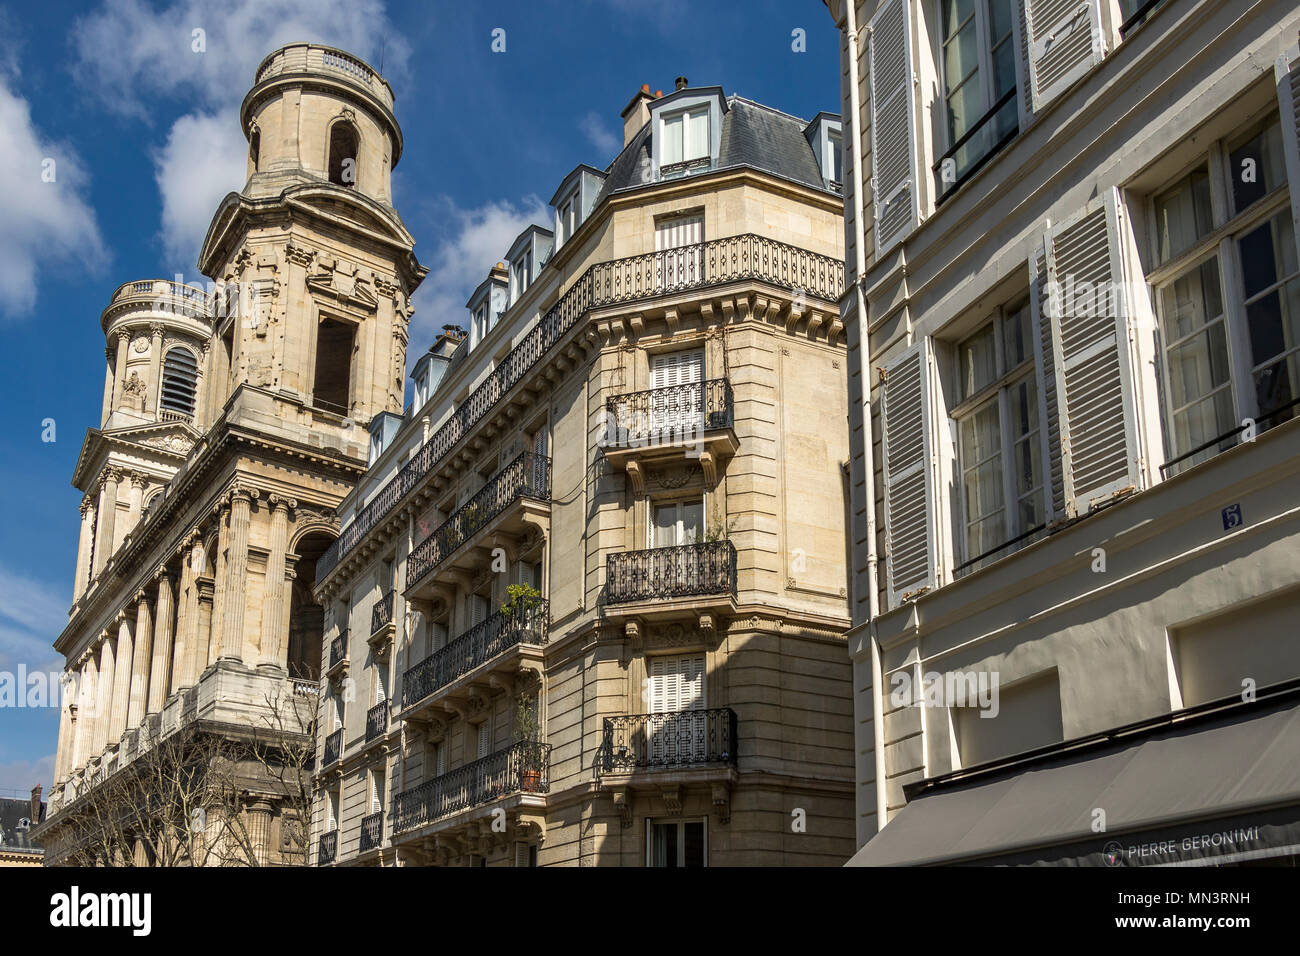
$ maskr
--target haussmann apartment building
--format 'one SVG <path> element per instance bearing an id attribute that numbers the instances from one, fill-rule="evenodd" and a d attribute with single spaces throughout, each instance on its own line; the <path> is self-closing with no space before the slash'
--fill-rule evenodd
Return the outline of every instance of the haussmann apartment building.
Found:
<path id="1" fill-rule="evenodd" d="M 842 300 L 850 382 L 852 603 L 858 863 L 1294 863 L 1300 851 L 1300 455 L 1300 274 L 1297 238 L 1300 215 L 1300 11 L 1292 1 L 828 0 L 842 37 L 848 283 Z"/>
<path id="2" fill-rule="evenodd" d="M 846 650 L 847 366 L 840 314 L 844 242 L 838 117 L 823 113 L 807 121 L 681 78 L 670 94 L 638 90 L 622 113 L 625 146 L 607 167 L 579 165 L 557 185 L 551 224 L 524 229 L 467 302 L 467 333 L 452 316 L 434 345 L 414 363 L 414 398 L 402 415 L 385 411 L 370 420 L 371 468 L 339 507 L 341 538 L 317 561 L 315 590 L 326 613 L 313 861 L 321 865 L 654 866 L 843 864 L 854 851 L 850 666 Z"/>

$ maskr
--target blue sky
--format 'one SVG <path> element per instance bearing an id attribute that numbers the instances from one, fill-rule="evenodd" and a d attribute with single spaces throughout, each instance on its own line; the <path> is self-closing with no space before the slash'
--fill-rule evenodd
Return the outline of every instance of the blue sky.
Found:
<path id="1" fill-rule="evenodd" d="M 98 424 L 104 377 L 104 339 L 97 320 L 112 291 L 125 280 L 182 275 L 202 283 L 195 266 L 199 242 L 219 199 L 243 183 L 246 145 L 238 128 L 237 108 L 262 57 L 285 42 L 307 39 L 344 47 L 379 67 L 393 87 L 406 150 L 394 174 L 395 205 L 417 239 L 416 254 L 431 272 L 416 298 L 411 354 L 422 352 L 442 323 L 464 324 L 463 302 L 526 222 L 549 220 L 544 205 L 564 175 L 581 161 L 604 168 L 622 145 L 620 111 L 641 84 L 670 91 L 678 74 L 804 117 L 839 109 L 837 33 L 820 0 L 535 0 L 521 3 L 383 2 L 379 0 L 258 0 L 0 3 L 0 167 L 8 180 L 0 189 L 0 351 L 9 424 L 0 430 L 0 484 L 7 518 L 0 527 L 0 672 L 59 668 L 51 643 L 68 620 L 81 498 L 69 481 L 86 428 Z M 54 709 L 0 708 L 0 792 L 51 783 L 58 715 Z M 505 53 L 492 52 L 492 33 L 505 30 Z M 54 419 L 55 441 L 41 441 L 44 420 Z M 807 52 L 794 52 L 794 30 L 803 30 Z M 193 30 L 204 30 L 205 51 L 193 51 Z M 47 159 L 54 159 L 54 182 L 41 178 Z"/>

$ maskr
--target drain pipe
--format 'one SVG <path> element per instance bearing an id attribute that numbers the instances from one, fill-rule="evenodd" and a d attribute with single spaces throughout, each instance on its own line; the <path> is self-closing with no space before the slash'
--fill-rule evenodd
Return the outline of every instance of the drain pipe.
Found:
<path id="1" fill-rule="evenodd" d="M 861 112 L 858 35 L 856 16 L 856 0 L 845 0 L 850 77 L 849 87 L 851 143 L 855 180 L 853 189 L 855 245 L 854 295 L 856 317 L 859 329 L 859 360 L 865 407 L 864 438 L 865 501 L 867 540 L 868 636 L 871 648 L 873 723 L 877 830 L 886 826 L 887 799 L 883 713 L 883 671 L 876 624 L 879 611 L 878 584 L 878 560 L 876 538 L 876 500 L 874 478 L 873 432 L 870 395 L 871 385 L 871 356 L 867 307 L 862 285 L 866 269 L 864 189 L 868 181 L 863 168 L 862 143 L 859 127 Z"/>

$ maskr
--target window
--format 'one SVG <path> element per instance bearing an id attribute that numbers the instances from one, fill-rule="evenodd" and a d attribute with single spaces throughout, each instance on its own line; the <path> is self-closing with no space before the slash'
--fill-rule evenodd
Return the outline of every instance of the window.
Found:
<path id="1" fill-rule="evenodd" d="M 645 750 L 652 766 L 685 765 L 707 761 L 709 757 L 706 728 L 704 679 L 706 662 L 703 653 L 682 656 L 652 657 L 646 660 L 648 702 L 651 717 L 646 722 L 647 739 Z"/>
<path id="2" fill-rule="evenodd" d="M 472 313 L 471 324 L 471 334 L 469 346 L 472 349 L 485 338 L 490 330 L 488 318 L 488 307 L 486 303 L 481 305 Z"/>
<path id="3" fill-rule="evenodd" d="M 832 130 L 827 137 L 827 154 L 825 168 L 830 174 L 826 177 L 834 184 L 843 184 L 843 154 L 841 132 Z"/>
<path id="4" fill-rule="evenodd" d="M 680 112 L 664 117 L 662 124 L 662 144 L 660 150 L 661 177 L 668 178 L 684 175 L 694 169 L 709 166 L 710 150 L 709 107 L 701 107 Z"/>
<path id="5" fill-rule="evenodd" d="M 254 128 L 250 137 L 250 150 L 249 154 L 250 168 L 250 174 L 258 171 L 258 167 L 260 156 L 260 129 Z"/>
<path id="6" fill-rule="evenodd" d="M 348 413 L 354 332 L 353 324 L 322 316 L 319 323 L 317 333 L 313 395 L 313 405 L 342 416 Z"/>
<path id="7" fill-rule="evenodd" d="M 1120 31 L 1122 37 L 1126 37 L 1128 33 L 1146 20 L 1155 9 L 1163 4 L 1166 0 L 1119 0 L 1121 24 Z"/>
<path id="8" fill-rule="evenodd" d="M 686 867 L 703 867 L 707 865 L 707 843 L 706 820 L 680 821 L 651 821 L 647 820 L 647 866 L 671 868 Z"/>
<path id="9" fill-rule="evenodd" d="M 340 803 L 340 792 L 336 789 L 328 792 L 327 801 L 327 832 L 331 832 L 337 830 L 338 826 Z"/>
<path id="10" fill-rule="evenodd" d="M 432 759 L 431 762 L 435 776 L 441 776 L 446 773 L 445 756 L 445 747 L 441 742 L 433 745 Z"/>
<path id="11" fill-rule="evenodd" d="M 534 844 L 530 844 L 522 842 L 515 842 L 515 858 L 514 865 L 517 867 L 537 867 L 537 846 Z"/>
<path id="12" fill-rule="evenodd" d="M 671 547 L 697 543 L 703 539 L 703 503 L 701 499 L 695 499 L 653 505 L 653 520 L 650 530 L 650 548 Z"/>
<path id="13" fill-rule="evenodd" d="M 382 813 L 384 798 L 385 777 L 383 769 L 373 769 L 371 773 L 370 799 L 371 805 L 370 813 Z"/>
<path id="14" fill-rule="evenodd" d="M 165 412 L 171 412 L 190 417 L 194 415 L 198 376 L 197 362 L 193 354 L 184 348 L 172 348 L 166 354 L 163 362 L 161 388 L 161 409 Z"/>
<path id="15" fill-rule="evenodd" d="M 661 292 L 700 283 L 704 278 L 702 273 L 704 232 L 703 215 L 675 216 L 656 223 L 655 247 L 657 263 L 656 288 Z"/>
<path id="16" fill-rule="evenodd" d="M 511 297 L 511 303 L 517 301 L 527 289 L 531 282 L 531 255 L 526 252 L 511 263 L 510 275 Z"/>
<path id="17" fill-rule="evenodd" d="M 345 120 L 334 123 L 330 130 L 328 162 L 328 178 L 330 182 L 350 189 L 356 184 L 359 147 L 359 137 L 355 128 Z"/>
<path id="18" fill-rule="evenodd" d="M 1011 0 L 940 0 L 940 76 L 942 85 L 944 128 L 948 150 L 936 165 L 939 194 L 946 193 L 980 167 L 988 157 L 1018 132 L 1015 46 L 1012 29 L 1013 5 Z"/>
<path id="19" fill-rule="evenodd" d="M 575 193 L 562 203 L 558 211 L 557 236 L 559 244 L 566 242 L 576 231 L 578 225 L 579 207 L 579 194 Z"/>
<path id="20" fill-rule="evenodd" d="M 1148 277 L 1154 289 L 1161 347 L 1167 460 L 1161 471 L 1168 477 L 1237 444 L 1246 418 L 1266 428 L 1293 417 L 1300 394 L 1300 273 L 1287 194 L 1279 124 L 1273 119 L 1211 149 L 1207 162 L 1152 198 L 1156 267 Z M 1220 182 L 1228 185 L 1221 202 L 1211 202 Z M 1224 221 L 1215 221 L 1214 208 L 1225 210 Z"/>
<path id="21" fill-rule="evenodd" d="M 958 425 L 958 472 L 961 484 L 962 537 L 964 562 L 957 572 L 969 571 L 998 556 L 994 552 L 1044 527 L 1045 513 L 1038 396 L 1032 352 L 1030 310 L 1027 301 L 1008 309 L 957 346 L 960 403 L 952 414 Z"/>

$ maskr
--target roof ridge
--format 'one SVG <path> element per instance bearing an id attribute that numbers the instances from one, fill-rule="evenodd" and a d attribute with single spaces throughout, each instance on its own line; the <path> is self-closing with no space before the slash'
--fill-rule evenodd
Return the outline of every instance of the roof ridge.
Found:
<path id="1" fill-rule="evenodd" d="M 731 94 L 728 99 L 745 103 L 768 111 L 787 118 L 806 126 L 809 121 L 801 117 L 751 99 L 738 94 Z"/>

